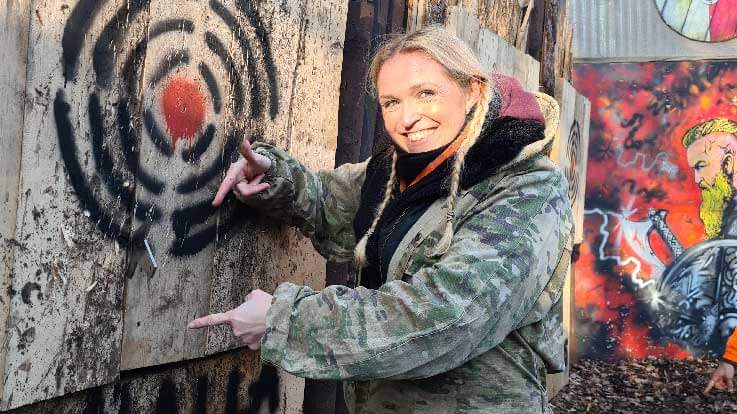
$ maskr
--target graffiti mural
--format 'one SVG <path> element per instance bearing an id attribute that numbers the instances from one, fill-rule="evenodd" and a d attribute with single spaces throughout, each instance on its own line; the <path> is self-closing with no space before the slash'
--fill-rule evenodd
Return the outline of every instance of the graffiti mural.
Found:
<path id="1" fill-rule="evenodd" d="M 579 353 L 588 357 L 611 358 L 655 356 L 684 357 L 690 355 L 721 354 L 724 341 L 737 324 L 737 159 L 737 62 L 713 61 L 709 62 L 669 62 L 626 64 L 577 64 L 574 75 L 574 86 L 591 100 L 592 106 L 585 207 L 584 240 L 576 267 L 576 324 Z"/>
<path id="2" fill-rule="evenodd" d="M 131 0 L 113 13 L 105 10 L 106 2 L 81 0 L 70 13 L 62 39 L 65 87 L 57 90 L 54 111 L 63 162 L 84 213 L 100 232 L 124 245 L 139 244 L 150 225 L 168 225 L 174 233 L 168 252 L 174 256 L 194 255 L 212 242 L 230 221 L 228 217 L 214 218 L 215 210 L 210 206 L 211 190 L 202 190 L 217 181 L 225 167 L 237 157 L 237 146 L 242 138 L 257 139 L 255 132 L 238 126 L 244 123 L 225 124 L 237 119 L 275 119 L 279 108 L 276 74 L 268 35 L 252 1 L 236 0 L 232 10 L 217 0 L 202 3 L 201 13 L 213 15 L 211 20 L 193 16 L 159 21 L 147 12 L 151 0 Z M 94 71 L 93 83 L 78 73 L 79 62 L 91 60 Z M 84 119 L 89 125 L 90 137 L 76 133 L 75 122 Z M 69 98 L 87 96 L 84 107 L 71 106 Z M 173 195 L 187 195 L 187 204 L 167 203 Z M 85 173 L 87 153 L 92 153 L 94 174 Z M 102 15 L 113 16 L 101 25 L 95 20 Z M 176 171 L 177 178 L 165 177 L 161 171 Z M 151 154 L 141 151 L 146 144 L 156 149 Z M 152 48 L 169 50 L 160 55 L 150 53 Z"/>
<path id="3" fill-rule="evenodd" d="M 719 42 L 729 40 L 737 37 L 737 0 L 654 0 L 659 13 L 665 22 L 670 28 L 689 39 L 706 42 Z"/>

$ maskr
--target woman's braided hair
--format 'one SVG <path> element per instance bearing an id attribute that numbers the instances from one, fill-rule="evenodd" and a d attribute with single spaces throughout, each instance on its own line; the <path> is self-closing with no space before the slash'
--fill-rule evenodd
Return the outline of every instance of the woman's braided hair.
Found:
<path id="1" fill-rule="evenodd" d="M 427 54 L 445 68 L 447 74 L 463 88 L 469 92 L 474 81 L 480 86 L 479 100 L 470 113 L 464 128 L 456 139 L 460 139 L 462 143 L 456 152 L 451 173 L 450 190 L 446 202 L 446 223 L 444 231 L 431 254 L 438 257 L 449 250 L 453 235 L 454 213 L 459 190 L 464 159 L 468 149 L 474 145 L 480 134 L 488 111 L 492 85 L 490 75 L 485 71 L 472 51 L 464 42 L 443 28 L 436 26 L 431 26 L 409 34 L 405 34 L 391 37 L 379 47 L 370 64 L 368 74 L 368 84 L 373 97 L 377 96 L 376 83 L 378 74 L 383 64 L 392 57 L 404 53 L 421 52 Z M 371 226 L 358 242 L 354 251 L 355 261 L 359 269 L 366 266 L 366 247 L 368 239 L 374 232 L 384 210 L 391 200 L 396 179 L 396 170 L 397 152 L 392 148 L 392 157 L 391 168 L 384 196 L 375 213 Z"/>

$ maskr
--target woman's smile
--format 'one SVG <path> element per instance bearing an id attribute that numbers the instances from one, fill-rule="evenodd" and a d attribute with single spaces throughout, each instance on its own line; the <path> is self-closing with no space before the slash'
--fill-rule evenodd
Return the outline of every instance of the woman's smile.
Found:
<path id="1" fill-rule="evenodd" d="M 412 142 L 417 142 L 425 139 L 432 136 L 436 128 L 430 128 L 421 130 L 410 132 L 403 134 Z"/>

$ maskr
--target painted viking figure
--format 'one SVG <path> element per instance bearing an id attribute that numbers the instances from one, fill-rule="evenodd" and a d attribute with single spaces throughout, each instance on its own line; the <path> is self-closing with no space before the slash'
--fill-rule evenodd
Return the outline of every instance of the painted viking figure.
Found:
<path id="1" fill-rule="evenodd" d="M 656 227 L 673 251 L 675 258 L 662 275 L 658 285 L 667 311 L 660 314 L 660 326 L 665 329 L 666 335 L 674 338 L 692 350 L 702 350 L 711 354 L 722 355 L 727 339 L 737 325 L 737 204 L 737 177 L 735 173 L 735 154 L 737 150 L 737 122 L 722 118 L 717 118 L 696 125 L 684 135 L 683 144 L 686 149 L 688 162 L 694 173 L 694 178 L 701 191 L 700 218 L 704 225 L 707 240 L 684 251 L 664 224 L 655 222 Z"/>

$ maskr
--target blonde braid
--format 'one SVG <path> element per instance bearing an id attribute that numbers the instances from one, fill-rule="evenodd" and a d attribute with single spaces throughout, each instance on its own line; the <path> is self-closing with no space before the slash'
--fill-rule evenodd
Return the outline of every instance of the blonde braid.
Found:
<path id="1" fill-rule="evenodd" d="M 396 176 L 396 166 L 398 155 L 396 149 L 392 149 L 392 157 L 390 173 L 386 187 L 383 200 L 377 209 L 370 227 L 357 244 L 354 250 L 354 259 L 359 271 L 359 285 L 360 283 L 360 270 L 367 265 L 366 250 L 368 238 L 374 233 L 383 212 L 383 211 L 389 203 L 392 197 Z"/>
<path id="2" fill-rule="evenodd" d="M 475 144 L 479 137 L 489 108 L 489 97 L 490 85 L 486 82 L 479 82 L 480 90 L 479 99 L 475 107 L 474 115 L 468 123 L 463 132 L 464 136 L 459 138 L 464 140 L 462 145 L 456 152 L 451 175 L 451 180 L 449 193 L 446 202 L 446 223 L 445 228 L 441 237 L 436 244 L 430 255 L 434 257 L 444 255 L 450 247 L 454 233 L 453 229 L 455 214 L 455 210 L 465 157 L 468 150 Z"/>

